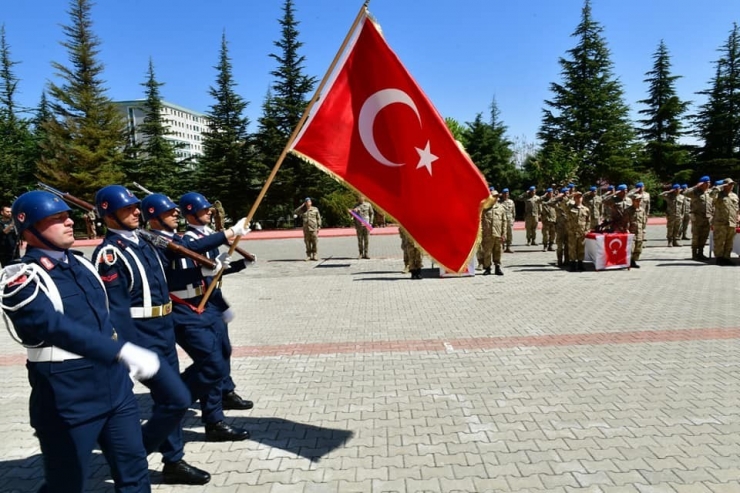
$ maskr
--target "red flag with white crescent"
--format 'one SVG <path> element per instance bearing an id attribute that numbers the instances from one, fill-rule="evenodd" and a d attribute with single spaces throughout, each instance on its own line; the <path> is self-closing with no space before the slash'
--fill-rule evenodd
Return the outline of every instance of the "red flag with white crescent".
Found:
<path id="1" fill-rule="evenodd" d="M 628 253 L 629 239 L 629 235 L 616 233 L 612 234 L 606 234 L 604 237 L 605 263 L 605 268 L 616 266 L 625 266 L 629 265 L 630 261 Z"/>
<path id="2" fill-rule="evenodd" d="M 422 249 L 449 271 L 458 272 L 467 267 L 467 261 L 474 249 L 479 230 L 481 202 L 490 196 L 486 181 L 469 157 L 459 146 L 446 126 L 443 119 L 382 37 L 378 26 L 366 15 L 359 25 L 354 41 L 291 147 L 291 151 L 356 189 L 403 226 Z"/>

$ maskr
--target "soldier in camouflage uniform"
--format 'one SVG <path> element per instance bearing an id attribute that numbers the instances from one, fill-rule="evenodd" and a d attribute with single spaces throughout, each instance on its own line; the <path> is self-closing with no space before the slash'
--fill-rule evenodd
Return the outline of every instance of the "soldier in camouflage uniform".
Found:
<path id="1" fill-rule="evenodd" d="M 404 258 L 408 257 L 408 265 L 412 280 L 421 280 L 422 278 L 421 272 L 422 266 L 422 253 L 421 251 L 405 229 L 399 227 L 399 232 L 402 238 L 406 236 Z"/>
<path id="2" fill-rule="evenodd" d="M 666 238 L 668 247 L 681 246 L 678 240 L 680 237 L 680 226 L 682 221 L 685 204 L 685 200 L 684 196 L 680 194 L 680 184 L 673 184 L 670 191 L 664 192 L 666 203 Z"/>
<path id="3" fill-rule="evenodd" d="M 582 204 L 582 192 L 575 190 L 572 194 L 573 200 L 572 204 L 567 210 L 567 219 L 568 239 L 570 266 L 571 271 L 584 271 L 583 263 L 585 252 L 584 244 L 586 235 L 590 228 L 590 213 L 588 208 Z"/>
<path id="4" fill-rule="evenodd" d="M 609 210 L 611 228 L 613 232 L 623 233 L 627 233 L 628 219 L 626 212 L 627 208 L 631 205 L 631 201 L 627 196 L 627 186 L 624 184 L 620 184 L 616 189 L 615 193 L 604 198 L 603 203 L 605 210 Z"/>
<path id="5" fill-rule="evenodd" d="M 597 194 L 597 186 L 591 186 L 589 192 L 585 193 L 583 197 L 583 202 L 589 209 L 591 216 L 591 222 L 590 226 L 591 230 L 595 230 L 597 226 L 601 223 L 602 215 L 602 200 L 601 196 Z"/>
<path id="6" fill-rule="evenodd" d="M 361 222 L 354 218 L 355 227 L 357 235 L 359 255 L 358 258 L 369 259 L 369 230 Z M 352 209 L 356 214 L 368 223 L 372 225 L 374 218 L 374 210 L 371 204 L 366 200 L 364 196 L 360 195 L 358 198 L 358 204 Z"/>
<path id="7" fill-rule="evenodd" d="M 687 235 L 690 222 L 691 212 L 691 200 L 688 196 L 684 195 L 684 211 L 682 219 L 681 228 L 681 239 L 685 240 L 689 240 L 689 237 Z M 681 184 L 681 193 L 683 194 L 688 188 L 688 184 Z"/>
<path id="8" fill-rule="evenodd" d="M 505 238 L 505 248 L 504 252 L 509 253 L 513 253 L 511 246 L 513 235 L 513 225 L 515 221 L 515 202 L 510 197 L 510 193 L 508 188 L 504 188 L 499 199 L 499 203 L 506 209 L 508 218 L 507 228 Z"/>
<path id="9" fill-rule="evenodd" d="M 403 273 L 408 273 L 410 268 L 409 263 L 408 243 L 410 239 L 407 232 L 403 227 L 399 226 L 399 234 L 401 241 L 401 248 L 403 253 L 404 267 Z"/>
<path id="10" fill-rule="evenodd" d="M 552 198 L 548 203 L 556 208 L 556 246 L 557 266 L 561 267 L 569 263 L 569 257 L 567 227 L 567 218 L 566 211 L 569 205 L 570 197 L 568 188 L 562 188 L 557 197 Z"/>
<path id="11" fill-rule="evenodd" d="M 644 228 L 648 227 L 647 226 L 647 220 L 649 216 L 651 204 L 651 197 L 649 193 L 645 189 L 643 182 L 638 182 L 635 186 L 635 188 L 630 195 L 634 195 L 639 194 L 642 196 L 641 202 L 641 206 L 644 212 Z"/>
<path id="12" fill-rule="evenodd" d="M 536 232 L 541 210 L 540 197 L 536 195 L 536 186 L 530 186 L 526 194 L 520 197 L 525 203 L 525 227 L 526 231 L 527 245 L 536 245 Z"/>
<path id="13" fill-rule="evenodd" d="M 507 228 L 508 220 L 506 209 L 498 201 L 499 193 L 494 190 L 491 194 L 490 202 L 491 206 L 484 209 L 481 216 L 482 236 L 483 265 L 484 269 L 483 275 L 490 275 L 492 260 L 495 267 L 495 275 L 504 275 L 501 269 L 502 241 L 505 236 Z"/>
<path id="14" fill-rule="evenodd" d="M 713 213 L 713 200 L 708 191 L 711 181 L 709 176 L 702 176 L 697 185 L 686 190 L 683 195 L 691 199 L 691 212 L 692 234 L 691 242 L 692 250 L 692 259 L 697 260 L 703 260 L 707 258 L 703 253 L 704 247 L 708 239 Z"/>
<path id="15" fill-rule="evenodd" d="M 607 187 L 606 193 L 602 197 L 602 203 L 601 216 L 602 223 L 611 223 L 612 217 L 612 212 L 611 208 L 607 202 L 608 197 L 613 196 L 615 192 L 615 188 L 612 184 Z"/>
<path id="16" fill-rule="evenodd" d="M 543 251 L 554 251 L 553 246 L 556 240 L 556 231 L 557 213 L 556 206 L 549 203 L 553 196 L 553 188 L 548 188 L 545 194 L 541 197 L 542 223 Z"/>
<path id="17" fill-rule="evenodd" d="M 632 204 L 627 208 L 628 226 L 628 231 L 634 235 L 634 242 L 630 264 L 631 268 L 640 268 L 640 266 L 636 263 L 640 256 L 642 251 L 645 234 L 645 211 L 641 205 L 643 198 L 642 194 L 637 193 L 632 195 Z"/>
<path id="18" fill-rule="evenodd" d="M 321 216 L 318 209 L 312 205 L 312 201 L 311 198 L 305 198 L 305 210 L 302 215 L 304 240 L 306 251 L 306 261 L 311 260 L 318 261 L 317 254 L 318 233 L 321 227 Z"/>
<path id="19" fill-rule="evenodd" d="M 722 181 L 722 187 L 711 192 L 713 198 L 714 214 L 712 223 L 714 244 L 714 253 L 717 265 L 733 265 L 731 258 L 732 249 L 738 223 L 738 217 L 739 207 L 738 196 L 733 191 L 735 183 L 733 179 L 729 178 Z"/>

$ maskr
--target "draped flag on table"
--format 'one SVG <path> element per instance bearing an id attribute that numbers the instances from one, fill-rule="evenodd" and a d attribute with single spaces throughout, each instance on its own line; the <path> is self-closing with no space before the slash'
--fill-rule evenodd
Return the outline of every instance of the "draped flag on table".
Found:
<path id="1" fill-rule="evenodd" d="M 481 203 L 490 196 L 486 181 L 466 153 L 459 147 L 439 114 L 384 40 L 376 23 L 365 14 L 359 23 L 353 40 L 290 148 L 292 152 L 354 188 L 401 224 L 421 247 L 436 261 L 450 271 L 458 272 L 465 269 L 475 246 L 479 231 Z"/>
<path id="2" fill-rule="evenodd" d="M 625 266 L 630 264 L 630 260 L 629 249 L 630 243 L 628 234 L 606 234 L 604 238 L 605 256 L 605 263 L 606 267 L 617 266 Z"/>

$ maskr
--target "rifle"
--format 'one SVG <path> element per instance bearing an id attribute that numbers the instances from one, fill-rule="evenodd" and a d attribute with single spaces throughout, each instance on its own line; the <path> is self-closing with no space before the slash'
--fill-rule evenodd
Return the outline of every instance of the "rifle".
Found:
<path id="1" fill-rule="evenodd" d="M 155 247 L 172 251 L 179 255 L 190 259 L 211 269 L 216 268 L 216 262 L 206 257 L 153 233 L 147 231 L 142 228 L 137 228 L 136 233 Z M 80 208 L 88 212 L 95 211 L 95 207 L 90 203 L 76 197 L 68 193 L 60 191 L 52 187 L 41 182 L 37 182 L 39 187 Z"/>
<path id="2" fill-rule="evenodd" d="M 241 248 L 236 247 L 235 251 L 241 255 L 245 259 L 250 262 L 255 262 L 256 258 L 253 254 Z M 138 188 L 142 191 L 148 195 L 152 195 L 154 193 L 136 182 L 132 182 L 134 186 Z M 217 232 L 223 230 L 223 223 L 221 228 L 216 227 Z M 214 206 L 214 209 L 217 214 L 220 212 Z M 227 244 L 232 245 L 227 240 Z"/>
<path id="3" fill-rule="evenodd" d="M 214 214 L 214 226 L 217 231 L 223 231 L 225 226 L 224 221 L 225 216 L 225 212 L 219 200 L 214 202 L 213 210 Z M 237 246 L 234 250 L 238 253 L 245 259 L 250 262 L 254 262 L 256 258 L 253 254 Z M 230 247 L 232 243 L 228 243 Z"/>

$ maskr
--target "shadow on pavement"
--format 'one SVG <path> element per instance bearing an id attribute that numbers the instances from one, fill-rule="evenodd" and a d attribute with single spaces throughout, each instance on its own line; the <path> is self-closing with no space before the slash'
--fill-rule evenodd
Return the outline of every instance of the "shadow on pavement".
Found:
<path id="1" fill-rule="evenodd" d="M 291 452 L 316 463 L 325 455 L 343 446 L 355 434 L 349 430 L 326 428 L 273 417 L 231 417 L 227 420 L 230 425 L 248 430 L 251 435 L 249 440 Z M 183 433 L 185 441 L 205 441 L 205 434 L 186 429 Z M 196 426 L 201 426 L 198 418 Z"/>
<path id="2" fill-rule="evenodd" d="M 377 275 L 394 274 L 398 274 L 401 272 L 397 270 L 393 270 L 395 271 L 369 271 L 357 272 L 353 272 L 352 275 Z"/>
<path id="3" fill-rule="evenodd" d="M 0 460 L 0 476 L 5 487 L 2 487 L 2 491 L 37 491 L 43 482 L 43 464 L 42 455 L 39 453 L 26 458 L 10 460 Z"/>
<path id="4" fill-rule="evenodd" d="M 346 268 L 351 266 L 351 264 L 347 263 L 348 264 L 341 263 L 343 264 L 328 264 L 323 262 L 321 263 L 316 265 L 315 268 Z"/>

